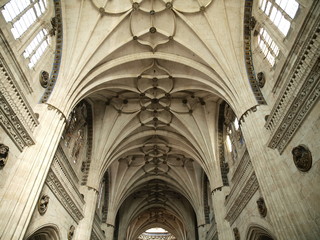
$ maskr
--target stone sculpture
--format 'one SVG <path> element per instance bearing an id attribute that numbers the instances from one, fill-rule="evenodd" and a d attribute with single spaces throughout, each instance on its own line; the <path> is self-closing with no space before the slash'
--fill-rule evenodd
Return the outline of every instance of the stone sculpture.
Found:
<path id="1" fill-rule="evenodd" d="M 267 209 L 263 198 L 261 196 L 257 201 L 258 210 L 260 214 L 262 217 L 266 217 L 267 213 Z"/>
<path id="2" fill-rule="evenodd" d="M 50 199 L 48 195 L 44 195 L 39 199 L 38 206 L 38 210 L 40 214 L 40 215 L 44 215 L 46 212 L 48 208 L 49 200 Z"/>
<path id="3" fill-rule="evenodd" d="M 3 144 L 0 144 L 0 168 L 3 168 L 6 164 L 8 158 L 9 148 L 9 147 Z"/>

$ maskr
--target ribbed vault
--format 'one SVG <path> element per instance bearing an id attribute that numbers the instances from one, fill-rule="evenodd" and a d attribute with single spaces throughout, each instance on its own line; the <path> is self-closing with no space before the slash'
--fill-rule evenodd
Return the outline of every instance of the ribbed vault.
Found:
<path id="1" fill-rule="evenodd" d="M 125 0 L 118 1 L 98 0 L 67 0 L 63 4 L 64 42 L 62 62 L 58 81 L 48 102 L 68 114 L 83 98 L 92 103 L 93 115 L 93 136 L 91 165 L 87 185 L 97 188 L 107 172 L 110 180 L 109 185 L 107 223 L 115 222 L 116 215 L 121 214 L 120 225 L 127 228 L 118 232 L 122 235 L 120 239 L 136 239 L 141 233 L 151 227 L 163 227 L 180 239 L 193 239 L 195 235 L 195 227 L 205 224 L 203 197 L 203 180 L 206 174 L 212 189 L 222 186 L 220 162 L 218 158 L 217 133 L 219 104 L 225 99 L 236 111 L 240 115 L 256 103 L 248 82 L 243 61 L 242 28 L 237 26 L 242 22 L 243 1 L 205 0 L 200 1 L 186 0 L 139 0 L 135 1 Z"/>

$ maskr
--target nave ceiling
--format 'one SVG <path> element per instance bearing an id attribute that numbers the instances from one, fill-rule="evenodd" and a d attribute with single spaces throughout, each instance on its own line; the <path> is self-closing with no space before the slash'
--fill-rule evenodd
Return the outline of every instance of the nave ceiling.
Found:
<path id="1" fill-rule="evenodd" d="M 167 214 L 170 221 L 156 221 L 162 226 L 181 238 L 186 231 L 194 232 L 187 223 L 204 218 L 203 202 L 203 180 L 206 174 L 213 189 L 222 185 L 219 159 L 218 161 L 217 131 L 219 104 L 225 99 L 240 116 L 248 107 L 256 104 L 246 74 L 242 41 L 243 37 L 243 1 L 205 0 L 194 1 L 176 0 L 172 1 L 152 0 L 129 1 L 93 0 L 88 1 L 70 0 L 62 2 L 63 30 L 63 54 L 58 81 L 48 102 L 62 110 L 70 113 L 77 103 L 84 99 L 92 105 L 93 113 L 93 133 L 91 170 L 97 174 L 89 174 L 88 185 L 97 186 L 104 178 L 107 171 L 110 181 L 109 207 L 108 217 L 115 218 L 118 211 L 126 206 L 128 233 L 133 238 L 155 224 L 144 217 L 153 211 Z M 154 191 L 147 186 L 155 182 L 167 186 L 165 190 Z M 194 225 L 205 224 L 201 220 Z"/>

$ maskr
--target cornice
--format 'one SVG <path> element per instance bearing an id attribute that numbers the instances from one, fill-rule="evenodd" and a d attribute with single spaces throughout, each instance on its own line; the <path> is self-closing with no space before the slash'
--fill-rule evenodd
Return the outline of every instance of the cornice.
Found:
<path id="1" fill-rule="evenodd" d="M 312 31 L 309 32 L 308 37 L 293 65 L 291 69 L 287 70 L 290 74 L 288 75 L 287 80 L 269 116 L 265 125 L 266 128 L 271 131 L 271 136 L 268 142 L 268 146 L 273 149 L 277 149 L 281 154 L 305 118 L 319 98 L 320 92 L 320 83 L 319 79 L 320 71 L 320 41 L 319 36 L 320 22 L 319 17 L 317 23 L 313 26 Z"/>
<path id="2" fill-rule="evenodd" d="M 52 165 L 46 180 L 46 183 L 51 190 L 55 195 L 62 205 L 77 223 L 83 218 L 83 211 L 84 201 L 75 183 L 75 180 L 78 181 L 74 172 L 71 166 L 69 166 L 69 161 L 63 153 L 62 149 L 58 148 L 57 153 L 54 157 Z"/>
<path id="3" fill-rule="evenodd" d="M 242 157 L 233 174 L 231 181 L 234 183 L 239 183 L 248 169 L 249 168 L 251 167 L 251 163 L 249 154 L 247 150 L 248 149 L 246 149 Z"/>
<path id="4" fill-rule="evenodd" d="M 59 179 L 52 170 L 50 170 L 47 177 L 46 182 L 46 183 L 51 190 L 55 195 L 62 205 L 67 211 L 74 220 L 78 223 L 84 217 L 81 209 L 78 208 L 75 203 L 67 192 L 63 185 Z"/>
<path id="5" fill-rule="evenodd" d="M 248 179 L 243 186 L 240 191 L 235 191 L 231 192 L 228 198 L 230 203 L 229 205 L 227 202 L 227 209 L 226 220 L 228 220 L 232 225 L 234 222 L 238 217 L 246 206 L 257 190 L 258 190 L 259 186 L 255 173 L 254 174 L 253 170 Z"/>
<path id="6" fill-rule="evenodd" d="M 60 167 L 62 171 L 66 177 L 69 181 L 73 185 L 75 189 L 77 189 L 75 185 L 75 184 L 79 184 L 79 179 L 72 166 L 71 165 L 69 160 L 65 153 L 60 144 L 59 143 L 56 154 L 55 159 Z"/>
<path id="7" fill-rule="evenodd" d="M 24 147 L 33 145 L 35 142 L 32 135 L 35 128 L 39 123 L 34 112 L 31 107 L 28 103 L 19 87 L 16 83 L 15 78 L 1 54 L 0 55 L 0 122 L 2 126 L 9 136 L 13 141 L 21 152 L 24 148 Z"/>

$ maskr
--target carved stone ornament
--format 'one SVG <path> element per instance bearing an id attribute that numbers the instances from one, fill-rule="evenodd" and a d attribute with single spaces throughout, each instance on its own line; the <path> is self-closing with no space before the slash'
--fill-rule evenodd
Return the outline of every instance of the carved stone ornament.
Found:
<path id="1" fill-rule="evenodd" d="M 52 28 L 51 29 L 49 32 L 50 36 L 55 36 L 57 28 L 57 17 L 53 17 L 52 19 L 51 17 L 51 22 L 50 20 Z"/>
<path id="2" fill-rule="evenodd" d="M 46 71 L 41 71 L 40 76 L 40 80 L 39 78 L 40 83 L 43 88 L 47 88 L 49 80 L 49 73 Z"/>
<path id="3" fill-rule="evenodd" d="M 4 167 L 6 163 L 8 158 L 9 148 L 9 147 L 3 144 L 0 144 L 0 169 Z"/>
<path id="4" fill-rule="evenodd" d="M 68 239 L 67 237 L 68 240 L 72 240 L 74 235 L 75 228 L 72 224 L 69 229 L 68 236 L 67 235 Z"/>
<path id="5" fill-rule="evenodd" d="M 40 214 L 40 215 L 44 215 L 46 212 L 48 208 L 49 200 L 50 199 L 48 195 L 44 195 L 39 199 L 38 206 L 38 210 Z"/>
<path id="6" fill-rule="evenodd" d="M 256 24 L 257 23 L 255 18 L 253 17 L 255 16 L 251 16 L 249 26 L 251 31 L 255 28 Z"/>
<path id="7" fill-rule="evenodd" d="M 265 84 L 265 76 L 263 72 L 259 72 L 257 75 L 258 85 L 260 88 L 263 88 Z"/>
<path id="8" fill-rule="evenodd" d="M 235 240 L 240 240 L 240 234 L 238 228 L 233 228 L 233 231 Z"/>
<path id="9" fill-rule="evenodd" d="M 312 166 L 312 157 L 311 153 L 307 147 L 300 145 L 292 149 L 293 160 L 296 166 L 300 171 L 305 172 L 309 171 Z"/>
<path id="10" fill-rule="evenodd" d="M 259 212 L 262 217 L 266 217 L 267 213 L 267 209 L 263 198 L 261 197 L 257 200 L 257 204 L 258 210 Z"/>

